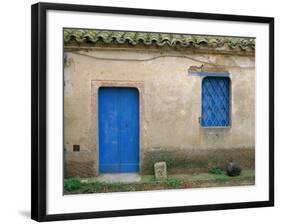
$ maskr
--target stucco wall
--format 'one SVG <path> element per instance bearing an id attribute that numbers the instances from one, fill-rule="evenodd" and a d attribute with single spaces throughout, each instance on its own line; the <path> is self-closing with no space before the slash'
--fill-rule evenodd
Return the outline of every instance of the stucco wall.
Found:
<path id="1" fill-rule="evenodd" d="M 167 153 L 171 156 L 176 155 L 184 155 L 179 157 L 187 157 L 186 163 L 192 163 L 193 154 L 196 161 L 201 151 L 204 155 L 218 153 L 220 149 L 223 155 L 221 159 L 217 156 L 213 156 L 214 160 L 208 161 L 208 155 L 204 165 L 196 165 L 188 168 L 207 168 L 210 162 L 217 163 L 223 163 L 229 160 L 238 160 L 246 167 L 254 167 L 255 119 L 255 57 L 248 54 L 243 55 L 197 53 L 193 51 L 180 52 L 174 51 L 163 51 L 135 49 L 104 49 L 94 48 L 89 51 L 65 51 L 64 82 L 64 132 L 66 167 L 70 167 L 75 161 L 79 160 L 79 154 L 85 153 L 94 166 L 86 175 L 94 175 L 98 173 L 97 118 L 97 95 L 98 87 L 102 85 L 110 85 L 115 82 L 125 86 L 135 86 L 139 83 L 141 87 L 141 123 L 140 128 L 141 138 L 140 147 L 141 171 L 150 173 L 153 160 L 153 156 Z M 203 71 L 229 71 L 231 82 L 231 126 L 227 128 L 201 128 L 199 121 L 201 114 L 201 89 L 202 77 L 188 70 L 194 66 L 203 66 Z M 80 175 L 68 168 L 65 175 L 70 176 Z M 130 61 L 100 60 L 105 58 L 130 59 Z M 73 144 L 80 144 L 80 152 L 73 152 Z M 131 59 L 152 59 L 143 61 L 135 61 Z M 241 157 L 247 155 L 246 160 L 242 162 Z"/>

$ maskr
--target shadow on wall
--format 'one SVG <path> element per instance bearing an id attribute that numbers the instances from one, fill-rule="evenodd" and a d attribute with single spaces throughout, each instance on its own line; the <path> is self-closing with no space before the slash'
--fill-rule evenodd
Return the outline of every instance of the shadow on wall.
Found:
<path id="1" fill-rule="evenodd" d="M 255 169 L 255 148 L 241 148 L 219 149 L 187 149 L 189 150 L 169 148 L 159 147 L 157 148 L 142 149 L 141 174 L 154 174 L 154 165 L 156 162 L 165 161 L 167 165 L 167 169 L 170 174 L 208 172 L 212 167 L 217 166 L 225 168 L 229 162 L 238 162 L 243 169 Z M 92 152 L 79 151 L 75 152 L 71 151 L 64 151 L 64 177 L 79 177 L 81 178 L 97 176 L 97 161 L 94 153 Z"/>
<path id="2" fill-rule="evenodd" d="M 154 163 L 161 161 L 165 161 L 167 164 L 167 168 L 170 173 L 187 173 L 204 172 L 208 172 L 212 166 L 216 166 L 225 167 L 230 162 L 234 161 L 240 164 L 243 169 L 255 169 L 255 152 L 254 148 L 242 148 L 224 149 L 192 150 L 175 149 L 161 148 L 153 149 L 144 150 L 142 162 L 142 174 L 153 174 L 154 170 Z"/>

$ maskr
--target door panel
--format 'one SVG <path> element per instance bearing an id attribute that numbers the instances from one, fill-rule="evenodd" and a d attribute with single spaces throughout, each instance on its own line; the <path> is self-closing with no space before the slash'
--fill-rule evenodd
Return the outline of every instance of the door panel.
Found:
<path id="1" fill-rule="evenodd" d="M 121 156 L 120 159 L 120 168 L 121 172 L 129 172 L 138 171 L 139 149 L 139 113 L 138 96 L 138 92 L 136 89 L 128 88 L 120 88 L 119 91 L 119 99 L 120 99 L 118 104 L 120 113 L 119 114 L 119 132 L 120 136 L 119 143 L 119 148 Z"/>
<path id="2" fill-rule="evenodd" d="M 137 172 L 139 169 L 139 97 L 137 89 L 133 88 L 126 88 L 104 87 L 99 89 L 99 171 L 103 173 L 130 172 Z"/>
<path id="3" fill-rule="evenodd" d="M 100 151 L 99 155 L 100 171 L 102 172 L 105 170 L 114 172 L 113 171 L 118 169 L 119 164 L 118 155 L 119 157 L 118 148 L 118 131 L 117 126 L 118 128 L 117 107 L 117 89 L 113 89 L 107 92 L 105 88 L 101 88 L 99 91 L 100 100 L 99 98 L 99 138 L 99 151 Z"/>

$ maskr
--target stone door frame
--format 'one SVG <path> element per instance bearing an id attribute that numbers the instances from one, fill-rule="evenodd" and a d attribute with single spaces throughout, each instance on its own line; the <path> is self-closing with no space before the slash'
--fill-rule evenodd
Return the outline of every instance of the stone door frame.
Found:
<path id="1" fill-rule="evenodd" d="M 90 140 L 92 146 L 95 150 L 96 158 L 96 171 L 99 175 L 99 141 L 98 118 L 98 92 L 100 87 L 129 87 L 138 89 L 139 95 L 139 150 L 139 173 L 141 173 L 142 161 L 142 149 L 145 144 L 145 125 L 144 120 L 145 122 L 144 116 L 145 118 L 144 109 L 144 82 L 140 81 L 125 81 L 117 80 L 119 81 L 113 80 L 91 80 L 91 125 L 90 132 L 93 137 L 95 141 Z"/>

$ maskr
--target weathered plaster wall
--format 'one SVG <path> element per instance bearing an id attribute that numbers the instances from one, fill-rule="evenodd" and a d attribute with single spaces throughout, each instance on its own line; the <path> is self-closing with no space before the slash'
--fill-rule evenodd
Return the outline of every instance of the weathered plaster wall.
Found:
<path id="1" fill-rule="evenodd" d="M 174 154 L 187 155 L 189 159 L 201 152 L 213 154 L 219 150 L 225 155 L 221 160 L 241 159 L 241 155 L 247 151 L 247 158 L 244 166 L 254 167 L 255 121 L 255 63 L 254 56 L 244 55 L 214 54 L 190 52 L 135 50 L 130 49 L 126 50 L 102 49 L 94 48 L 90 51 L 66 51 L 65 55 L 64 82 L 64 130 L 66 167 L 69 167 L 79 159 L 78 155 L 82 153 L 87 154 L 87 159 L 92 162 L 94 168 L 89 171 L 88 176 L 97 174 L 98 163 L 96 93 L 98 88 L 93 88 L 93 82 L 124 82 L 128 87 L 130 83 L 143 83 L 143 89 L 142 93 L 143 101 L 141 114 L 142 122 L 140 131 L 143 136 L 141 140 L 141 166 L 143 172 L 150 172 L 151 163 L 146 163 L 156 154 L 167 153 L 172 156 L 171 152 L 178 152 Z M 201 87 L 202 77 L 194 75 L 187 70 L 192 66 L 203 66 L 203 71 L 229 71 L 231 80 L 231 126 L 227 128 L 200 128 L 199 119 L 201 112 Z M 129 61 L 101 60 L 93 57 L 105 58 L 130 59 L 152 59 L 143 61 Z M 81 152 L 73 152 L 73 144 L 80 144 Z M 69 169 L 67 176 L 79 175 Z M 201 166 L 195 163 L 194 167 L 204 168 L 208 165 Z M 213 163 L 221 163 L 216 159 Z"/>

